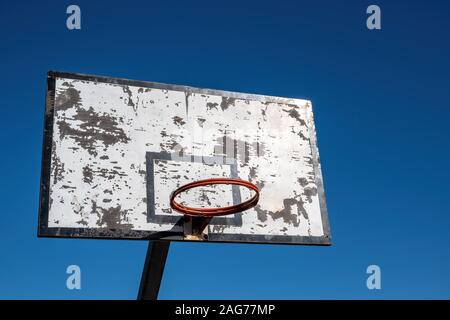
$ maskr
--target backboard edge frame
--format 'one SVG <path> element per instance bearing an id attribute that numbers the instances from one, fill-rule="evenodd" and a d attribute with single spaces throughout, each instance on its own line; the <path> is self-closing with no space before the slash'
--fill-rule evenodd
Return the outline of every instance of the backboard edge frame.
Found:
<path id="1" fill-rule="evenodd" d="M 87 81 L 104 83 L 122 85 L 128 85 L 132 86 L 150 88 L 166 90 L 179 91 L 193 93 L 224 96 L 241 99 L 250 99 L 263 102 L 303 105 L 311 101 L 306 99 L 296 98 L 292 98 L 275 96 L 240 92 L 236 92 L 224 90 L 205 88 L 183 85 L 137 80 L 96 75 L 55 71 L 48 71 L 48 77 L 55 78 L 65 78 L 69 79 Z"/>

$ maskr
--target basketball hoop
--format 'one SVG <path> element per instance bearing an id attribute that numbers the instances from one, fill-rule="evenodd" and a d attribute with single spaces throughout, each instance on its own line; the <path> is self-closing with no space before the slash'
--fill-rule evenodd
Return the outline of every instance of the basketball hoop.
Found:
<path id="1" fill-rule="evenodd" d="M 230 215 L 247 210 L 255 206 L 258 202 L 260 193 L 259 192 L 259 188 L 251 182 L 240 179 L 230 178 L 213 178 L 209 179 L 201 180 L 189 183 L 180 187 L 173 192 L 170 198 L 170 205 L 172 209 L 185 215 L 186 219 L 185 228 L 185 239 L 190 240 L 205 240 L 208 236 L 204 231 L 212 217 L 219 216 Z M 179 194 L 193 188 L 211 185 L 218 185 L 220 184 L 235 185 L 242 186 L 255 191 L 255 194 L 248 200 L 238 204 L 230 206 L 214 208 L 196 208 L 185 206 L 175 201 L 175 199 Z"/>
<path id="2" fill-rule="evenodd" d="M 192 216 L 199 216 L 208 217 L 228 215 L 244 211 L 253 207 L 258 203 L 259 197 L 259 190 L 257 186 L 245 180 L 229 178 L 210 178 L 212 179 L 199 180 L 182 186 L 175 190 L 171 196 L 170 201 L 171 208 L 185 215 Z M 220 184 L 227 184 L 243 186 L 255 191 L 255 195 L 248 200 L 239 204 L 220 208 L 194 208 L 185 206 L 180 204 L 175 201 L 177 195 L 185 191 L 198 187 L 210 185 L 217 185 Z"/>

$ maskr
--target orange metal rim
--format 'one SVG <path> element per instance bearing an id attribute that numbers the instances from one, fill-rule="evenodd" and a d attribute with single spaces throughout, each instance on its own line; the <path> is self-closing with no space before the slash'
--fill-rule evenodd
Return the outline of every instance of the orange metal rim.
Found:
<path id="1" fill-rule="evenodd" d="M 185 215 L 192 216 L 202 216 L 207 217 L 228 215 L 238 213 L 249 209 L 253 207 L 258 203 L 260 194 L 258 187 L 252 183 L 246 180 L 231 178 L 212 178 L 197 181 L 186 184 L 180 187 L 173 192 L 170 198 L 170 204 L 171 208 Z M 176 196 L 183 192 L 193 188 L 211 185 L 216 185 L 219 184 L 229 184 L 243 186 L 256 192 L 250 199 L 239 204 L 225 207 L 213 208 L 195 208 L 182 205 L 175 200 Z"/>

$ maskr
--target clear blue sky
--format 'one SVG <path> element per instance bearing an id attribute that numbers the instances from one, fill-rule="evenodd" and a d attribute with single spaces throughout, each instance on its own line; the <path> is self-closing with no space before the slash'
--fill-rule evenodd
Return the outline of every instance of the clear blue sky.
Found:
<path id="1" fill-rule="evenodd" d="M 135 299 L 146 250 L 146 242 L 57 239 L 40 239 L 36 237 L 46 72 L 52 70 L 86 73 L 253 93 L 311 99 L 313 103 L 334 245 L 326 247 L 172 243 L 160 294 L 160 298 L 262 298 L 284 299 L 335 298 L 450 298 L 450 142 L 450 41 L 450 1 L 220 1 L 115 1 L 74 1 L 82 8 L 82 30 L 70 32 L 65 26 L 67 1 L 17 1 L 0 3 L 1 118 L 1 152 L 0 298 L 112 298 Z M 382 271 L 382 291 L 369 291 L 366 287 L 366 266 L 378 264 Z M 366 7 L 378 3 L 382 13 L 382 31 L 369 31 L 366 27 Z M 82 271 L 82 291 L 66 290 L 66 266 L 78 264 Z"/>

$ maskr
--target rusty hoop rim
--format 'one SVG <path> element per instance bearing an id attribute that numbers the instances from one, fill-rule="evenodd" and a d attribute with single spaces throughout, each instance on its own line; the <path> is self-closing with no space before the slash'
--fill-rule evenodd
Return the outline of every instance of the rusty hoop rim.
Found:
<path id="1" fill-rule="evenodd" d="M 253 207 L 258 203 L 260 194 L 259 188 L 254 184 L 245 180 L 233 178 L 210 178 L 189 183 L 182 186 L 177 189 L 171 194 L 170 203 L 171 208 L 187 216 L 199 216 L 208 217 L 228 215 L 238 213 L 249 209 Z M 185 206 L 175 201 L 176 196 L 185 191 L 198 187 L 210 185 L 216 185 L 219 184 L 229 184 L 242 186 L 255 191 L 255 195 L 249 199 L 239 204 L 225 207 L 213 208 L 196 208 Z"/>

